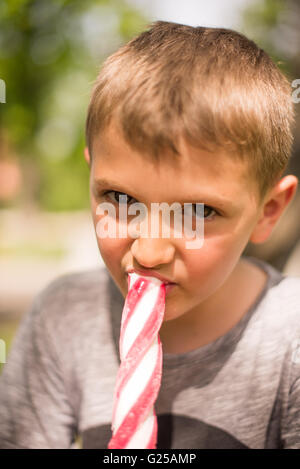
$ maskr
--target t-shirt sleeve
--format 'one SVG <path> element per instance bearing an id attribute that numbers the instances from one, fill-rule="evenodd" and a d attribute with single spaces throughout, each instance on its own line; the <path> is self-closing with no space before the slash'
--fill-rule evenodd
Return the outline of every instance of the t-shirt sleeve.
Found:
<path id="1" fill-rule="evenodd" d="M 284 449 L 300 449 L 300 335 L 294 339 L 292 343 L 292 349 L 290 357 L 291 361 L 291 366 L 288 397 L 287 398 L 286 409 L 284 413 L 282 434 L 284 445 Z"/>
<path id="2" fill-rule="evenodd" d="M 66 391 L 61 358 L 55 346 L 54 331 L 48 327 L 47 316 L 42 314 L 41 297 L 41 292 L 35 299 L 31 308 L 22 319 L 15 336 L 0 378 L 0 449 L 18 448 L 47 449 L 63 449 L 70 448 L 76 437 L 76 421 L 72 407 Z"/>

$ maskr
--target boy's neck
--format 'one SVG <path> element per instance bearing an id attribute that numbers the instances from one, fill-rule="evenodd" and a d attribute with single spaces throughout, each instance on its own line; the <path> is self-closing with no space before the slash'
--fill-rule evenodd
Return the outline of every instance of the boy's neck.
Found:
<path id="1" fill-rule="evenodd" d="M 225 334 L 236 325 L 249 309 L 263 290 L 267 280 L 267 275 L 262 269 L 246 260 L 241 258 L 226 284 L 226 288 L 223 288 L 213 299 L 211 303 L 207 302 L 205 309 L 198 313 L 196 311 L 191 315 L 187 313 L 177 319 L 169 321 L 163 323 L 160 330 L 160 337 L 162 344 L 164 353 L 185 353 L 208 344 Z M 238 290 L 239 295 L 235 295 Z"/>

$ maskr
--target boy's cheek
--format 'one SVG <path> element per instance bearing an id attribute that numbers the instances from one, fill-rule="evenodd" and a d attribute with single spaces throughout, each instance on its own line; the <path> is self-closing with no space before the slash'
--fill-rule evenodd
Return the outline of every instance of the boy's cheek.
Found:
<path id="1" fill-rule="evenodd" d="M 122 240 L 114 239 L 107 238 L 101 239 L 97 236 L 97 241 L 100 253 L 105 263 L 110 264 L 116 264 L 120 265 L 120 261 L 122 257 L 122 251 L 123 253 L 122 244 Z M 123 242 L 124 244 L 124 239 Z"/>
<path id="2" fill-rule="evenodd" d="M 126 257 L 126 253 L 128 253 L 128 241 L 124 247 L 121 243 L 125 240 L 119 240 L 103 239 L 98 241 L 99 251 L 101 255 L 102 259 L 110 273 L 116 284 L 118 286 L 124 297 L 128 294 L 128 281 L 127 276 L 125 272 L 125 268 L 128 263 L 125 262 Z"/>
<path id="3" fill-rule="evenodd" d="M 194 250 L 185 250 L 183 259 L 187 280 L 187 288 L 196 289 L 200 286 L 211 288 L 215 285 L 222 282 L 232 269 L 238 260 L 240 255 L 240 250 L 235 247 L 233 242 L 231 245 L 224 240 L 222 242 L 219 237 L 218 241 L 211 239 L 204 243 L 201 249 Z"/>

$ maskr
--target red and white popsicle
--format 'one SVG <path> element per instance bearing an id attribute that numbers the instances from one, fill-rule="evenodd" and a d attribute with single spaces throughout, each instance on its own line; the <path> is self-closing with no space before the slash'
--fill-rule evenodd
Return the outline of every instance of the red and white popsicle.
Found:
<path id="1" fill-rule="evenodd" d="M 121 363 L 118 372 L 114 395 L 112 426 L 112 436 L 108 445 L 108 449 L 155 449 L 157 440 L 157 419 L 154 408 L 154 404 L 157 398 L 161 382 L 162 370 L 162 348 L 159 333 L 165 310 L 165 285 L 158 278 L 141 276 L 134 273 L 128 273 L 128 280 L 129 289 L 125 302 L 122 314 L 119 346 Z"/>

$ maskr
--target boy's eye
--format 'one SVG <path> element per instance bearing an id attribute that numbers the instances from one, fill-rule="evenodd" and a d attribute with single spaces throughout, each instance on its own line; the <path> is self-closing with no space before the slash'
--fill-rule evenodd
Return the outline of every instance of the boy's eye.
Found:
<path id="1" fill-rule="evenodd" d="M 113 194 L 112 197 L 112 201 L 118 204 L 124 204 L 120 198 L 119 200 L 120 195 L 125 195 L 127 196 L 127 200 L 126 198 L 125 203 L 130 203 L 130 199 L 135 200 L 135 199 L 127 194 L 123 193 L 124 192 L 114 191 L 107 191 L 103 194 L 105 195 L 109 195 Z M 115 193 L 116 195 L 116 196 L 114 195 Z"/>
<path id="2" fill-rule="evenodd" d="M 119 191 L 115 191 L 111 190 L 112 191 L 107 191 L 103 194 L 106 195 L 112 195 L 112 201 L 118 204 L 122 204 L 125 202 L 122 202 L 120 198 L 119 200 L 120 195 L 126 195 L 127 197 L 127 202 L 128 204 L 133 201 L 137 200 L 127 194 Z M 204 205 L 203 210 L 204 208 L 204 219 L 209 219 L 213 218 L 214 215 L 218 215 L 218 212 L 213 208 L 207 205 Z M 196 208 L 196 204 L 192 204 L 193 214 L 193 215 L 197 217 L 198 215 Z M 213 214 L 211 213 L 214 212 Z"/>
<path id="3" fill-rule="evenodd" d="M 213 208 L 207 205 L 204 205 L 203 209 L 204 215 L 204 219 L 209 219 L 214 217 L 214 215 L 218 215 L 218 212 Z M 192 204 L 193 213 L 196 217 L 198 216 L 196 208 L 196 204 Z M 211 213 L 211 212 L 214 212 L 212 216 Z M 210 217 L 209 215 L 210 213 Z M 209 216 L 206 216 L 207 215 Z"/>

